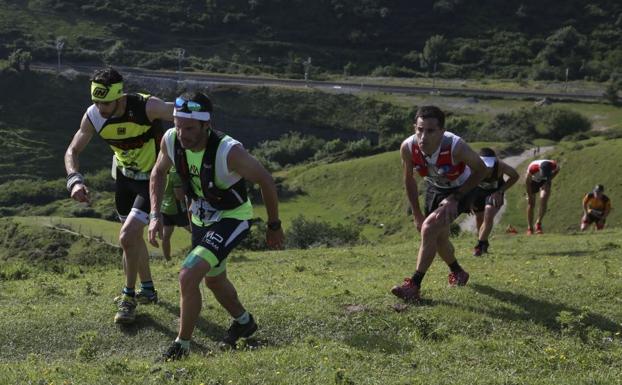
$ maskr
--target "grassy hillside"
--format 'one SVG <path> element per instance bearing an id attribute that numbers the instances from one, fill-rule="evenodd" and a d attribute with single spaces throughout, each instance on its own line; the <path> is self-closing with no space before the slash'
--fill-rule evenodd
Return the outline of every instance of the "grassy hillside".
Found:
<path id="1" fill-rule="evenodd" d="M 622 225 L 622 216 L 619 211 L 619 202 L 622 202 L 622 182 L 617 174 L 616 165 L 622 164 L 622 156 L 620 152 L 622 145 L 622 139 L 611 139 L 594 138 L 577 142 L 562 142 L 556 146 L 556 150 L 543 157 L 558 160 L 561 165 L 561 170 L 553 183 L 551 199 L 549 201 L 549 210 L 545 216 L 544 223 L 545 230 L 559 232 L 578 231 L 580 219 L 582 214 L 582 199 L 585 193 L 591 191 L 596 184 L 604 184 L 606 188 L 606 193 L 612 201 L 613 210 L 607 221 L 607 226 L 614 226 L 618 227 Z M 522 180 L 508 193 L 509 206 L 503 221 L 504 225 L 510 223 L 523 231 L 526 227 L 526 202 L 524 198 L 525 188 Z M 523 176 L 528 162 L 517 169 Z"/>
<path id="2" fill-rule="evenodd" d="M 246 306 L 256 317 L 260 327 L 255 337 L 234 352 L 221 351 L 217 345 L 230 320 L 205 288 L 204 306 L 195 335 L 190 358 L 177 364 L 153 361 L 176 336 L 178 317 L 177 267 L 153 263 L 153 275 L 162 299 L 156 306 L 139 306 L 136 325 L 121 328 L 112 323 L 115 308 L 111 301 L 121 287 L 121 267 L 80 267 L 68 264 L 64 270 L 46 271 L 35 266 L 4 262 L 0 267 L 0 338 L 6 348 L 0 351 L 0 382 L 8 384 L 89 384 L 96 383 L 169 384 L 446 384 L 450 377 L 453 384 L 614 384 L 622 375 L 622 306 L 622 260 L 619 254 L 621 231 L 609 229 L 596 234 L 564 235 L 547 234 L 541 237 L 501 236 L 495 242 L 494 253 L 485 258 L 463 257 L 460 262 L 472 275 L 466 288 L 447 289 L 447 268 L 437 260 L 426 277 L 423 292 L 424 300 L 420 305 L 403 307 L 387 290 L 414 270 L 413 243 L 387 244 L 341 249 L 292 250 L 260 253 L 234 252 L 228 265 L 229 274 Z M 458 254 L 469 255 L 471 238 L 460 238 L 455 241 Z M 27 276 L 15 273 L 28 268 Z"/>

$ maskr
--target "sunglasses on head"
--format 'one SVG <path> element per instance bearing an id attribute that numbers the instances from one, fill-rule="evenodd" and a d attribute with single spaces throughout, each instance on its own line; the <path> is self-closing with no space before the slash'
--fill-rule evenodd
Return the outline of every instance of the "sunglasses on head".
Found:
<path id="1" fill-rule="evenodd" d="M 195 111 L 198 112 L 202 110 L 203 106 L 200 104 L 194 101 L 188 100 L 186 100 L 180 97 L 178 97 L 175 101 L 175 108 L 180 111 L 191 112 Z"/>

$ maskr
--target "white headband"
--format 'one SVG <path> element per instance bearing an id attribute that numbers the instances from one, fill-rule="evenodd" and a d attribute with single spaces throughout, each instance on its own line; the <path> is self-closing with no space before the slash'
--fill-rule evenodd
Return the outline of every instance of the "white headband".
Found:
<path id="1" fill-rule="evenodd" d="M 176 109 L 174 109 L 173 114 L 173 116 L 178 117 L 189 118 L 198 120 L 203 121 L 209 121 L 210 119 L 210 113 L 206 111 L 201 112 L 197 111 L 193 111 L 190 113 L 183 112 L 179 111 Z"/>
<path id="2" fill-rule="evenodd" d="M 495 157 L 488 157 L 481 156 L 483 157 L 480 157 L 484 162 L 487 168 L 493 168 L 497 160 L 497 158 Z"/>

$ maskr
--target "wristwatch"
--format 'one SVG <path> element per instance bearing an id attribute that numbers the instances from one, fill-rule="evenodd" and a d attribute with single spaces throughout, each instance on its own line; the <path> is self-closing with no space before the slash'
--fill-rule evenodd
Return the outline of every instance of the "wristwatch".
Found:
<path id="1" fill-rule="evenodd" d="M 280 229 L 281 229 L 281 222 L 280 220 L 276 220 L 274 221 L 268 222 L 267 225 L 268 229 L 273 230 L 271 231 L 276 231 Z"/>

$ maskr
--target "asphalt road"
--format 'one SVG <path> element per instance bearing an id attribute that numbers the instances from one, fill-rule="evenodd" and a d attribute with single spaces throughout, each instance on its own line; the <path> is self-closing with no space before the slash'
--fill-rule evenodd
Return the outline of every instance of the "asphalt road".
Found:
<path id="1" fill-rule="evenodd" d="M 602 99 L 602 92 L 596 91 L 586 91 L 579 93 L 563 93 L 495 90 L 464 88 L 424 87 L 385 85 L 343 82 L 290 79 L 282 79 L 263 77 L 251 77 L 235 75 L 219 75 L 188 72 L 178 72 L 149 70 L 130 67 L 117 67 L 122 73 L 147 78 L 159 78 L 171 80 L 187 80 L 200 81 L 215 85 L 224 84 L 255 86 L 276 86 L 307 87 L 337 91 L 347 93 L 353 93 L 362 91 L 417 95 L 423 94 L 428 95 L 432 94 L 447 96 L 471 96 L 528 99 L 540 99 L 547 98 L 561 100 L 572 100 L 595 101 Z M 80 73 L 90 74 L 102 66 L 76 65 L 63 65 L 62 70 L 72 69 Z M 34 70 L 56 71 L 56 64 L 37 63 L 30 66 Z"/>

